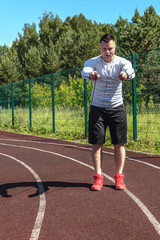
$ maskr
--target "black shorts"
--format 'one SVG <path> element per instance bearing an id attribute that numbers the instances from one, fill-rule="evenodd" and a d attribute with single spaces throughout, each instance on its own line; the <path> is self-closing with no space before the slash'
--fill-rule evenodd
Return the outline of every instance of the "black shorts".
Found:
<path id="1" fill-rule="evenodd" d="M 89 143 L 94 144 L 103 144 L 105 143 L 105 139 L 107 126 L 109 126 L 112 144 L 115 145 L 123 145 L 127 143 L 127 125 L 125 107 L 122 105 L 115 108 L 111 109 L 102 108 L 94 106 L 90 106 L 89 121 Z"/>

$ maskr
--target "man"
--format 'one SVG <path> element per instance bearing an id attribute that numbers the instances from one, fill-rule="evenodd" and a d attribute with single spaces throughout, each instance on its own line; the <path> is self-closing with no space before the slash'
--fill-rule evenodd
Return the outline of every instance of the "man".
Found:
<path id="1" fill-rule="evenodd" d="M 103 144 L 105 143 L 105 139 L 106 129 L 108 125 L 109 127 L 112 143 L 114 146 L 114 154 L 116 169 L 115 175 L 115 179 L 116 189 L 123 190 L 125 189 L 123 170 L 125 162 L 125 150 L 124 145 L 127 141 L 127 128 L 126 115 L 123 103 L 122 90 L 122 84 L 124 80 L 130 79 L 134 78 L 135 74 L 134 70 L 130 61 L 116 55 L 115 54 L 116 45 L 114 37 L 108 33 L 100 38 L 100 43 L 99 47 L 101 55 L 91 59 L 85 62 L 82 73 L 82 77 L 92 81 L 93 85 L 92 97 L 91 101 L 89 117 L 89 143 L 92 144 L 92 157 L 95 169 L 94 182 L 91 188 L 93 190 L 99 191 L 103 186 L 102 163 L 103 154 L 102 153 Z"/>

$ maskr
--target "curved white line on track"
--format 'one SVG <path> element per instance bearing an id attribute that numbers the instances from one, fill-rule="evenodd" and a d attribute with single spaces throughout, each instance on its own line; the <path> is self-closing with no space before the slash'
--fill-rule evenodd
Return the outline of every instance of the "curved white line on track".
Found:
<path id="1" fill-rule="evenodd" d="M 29 140 L 25 140 L 9 139 L 4 139 L 0 138 L 0 140 L 12 141 L 19 142 L 34 143 L 40 144 L 53 145 L 59 146 L 70 147 L 82 149 L 89 150 L 91 150 L 91 148 L 82 147 L 73 145 L 65 144 L 54 143 L 46 142 L 33 141 Z M 153 164 L 148 163 L 144 161 L 139 160 L 132 158 L 126 157 L 127 160 L 136 162 L 147 165 L 149 166 L 160 170 L 160 167 Z M 114 153 L 105 151 L 102 152 L 105 154 L 114 155 Z"/>
<path id="2" fill-rule="evenodd" d="M 46 204 L 46 198 L 45 196 L 43 184 L 40 178 L 37 174 L 33 169 L 23 162 L 17 159 L 12 156 L 6 154 L 0 153 L 0 155 L 10 158 L 15 161 L 19 163 L 29 170 L 32 175 L 33 175 L 37 182 L 39 192 L 40 196 L 40 200 L 38 212 L 34 226 L 32 230 L 31 237 L 30 235 L 30 240 L 38 240 L 42 224 L 44 216 Z"/>
<path id="3" fill-rule="evenodd" d="M 134 201 L 143 212 L 146 216 L 158 234 L 159 236 L 160 234 L 160 224 L 154 216 L 149 210 L 141 201 L 140 199 L 139 199 L 132 193 L 127 189 L 123 191 Z M 87 167 L 93 170 L 95 169 L 91 166 L 87 164 L 75 159 L 71 157 L 66 156 L 58 153 L 45 150 L 44 150 L 37 148 L 30 147 L 17 145 L 5 144 L 0 143 L 0 145 L 9 146 L 17 148 L 22 148 L 29 149 L 42 152 L 44 153 L 48 153 L 54 155 L 71 160 L 72 161 Z M 114 182 L 114 179 L 108 175 L 104 173 L 103 172 L 104 177 L 105 177 L 109 180 L 113 182 Z"/>
<path id="4" fill-rule="evenodd" d="M 160 235 L 160 224 L 154 216 L 142 202 L 131 192 L 127 189 L 125 189 L 124 192 L 126 192 L 127 195 L 130 196 L 130 197 L 139 207 L 147 217 L 148 219 L 151 223 L 159 235 Z M 108 178 L 108 174 L 107 176 L 105 173 L 102 174 L 111 181 L 114 182 L 114 179 L 110 177 Z"/>
<path id="5" fill-rule="evenodd" d="M 135 159 L 127 157 L 126 158 L 127 160 L 136 162 L 144 164 L 149 166 L 160 170 L 160 167 L 146 162 L 144 161 L 142 161 Z M 107 154 L 114 155 L 114 154 L 110 152 L 102 151 Z"/>

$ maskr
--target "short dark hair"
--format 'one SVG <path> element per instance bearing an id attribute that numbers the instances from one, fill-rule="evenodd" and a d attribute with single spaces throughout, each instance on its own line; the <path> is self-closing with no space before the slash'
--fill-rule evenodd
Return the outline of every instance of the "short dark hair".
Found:
<path id="1" fill-rule="evenodd" d="M 115 41 L 114 37 L 110 34 L 108 33 L 107 33 L 101 37 L 100 42 L 101 43 L 103 41 L 107 43 L 108 43 L 112 40 Z"/>

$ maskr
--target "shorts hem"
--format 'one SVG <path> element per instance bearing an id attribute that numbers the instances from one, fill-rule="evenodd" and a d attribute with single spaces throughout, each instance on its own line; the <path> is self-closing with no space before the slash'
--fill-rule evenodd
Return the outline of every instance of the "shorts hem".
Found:
<path id="1" fill-rule="evenodd" d="M 113 145 L 124 145 L 128 143 L 126 142 L 122 142 L 114 143 L 112 142 Z"/>

